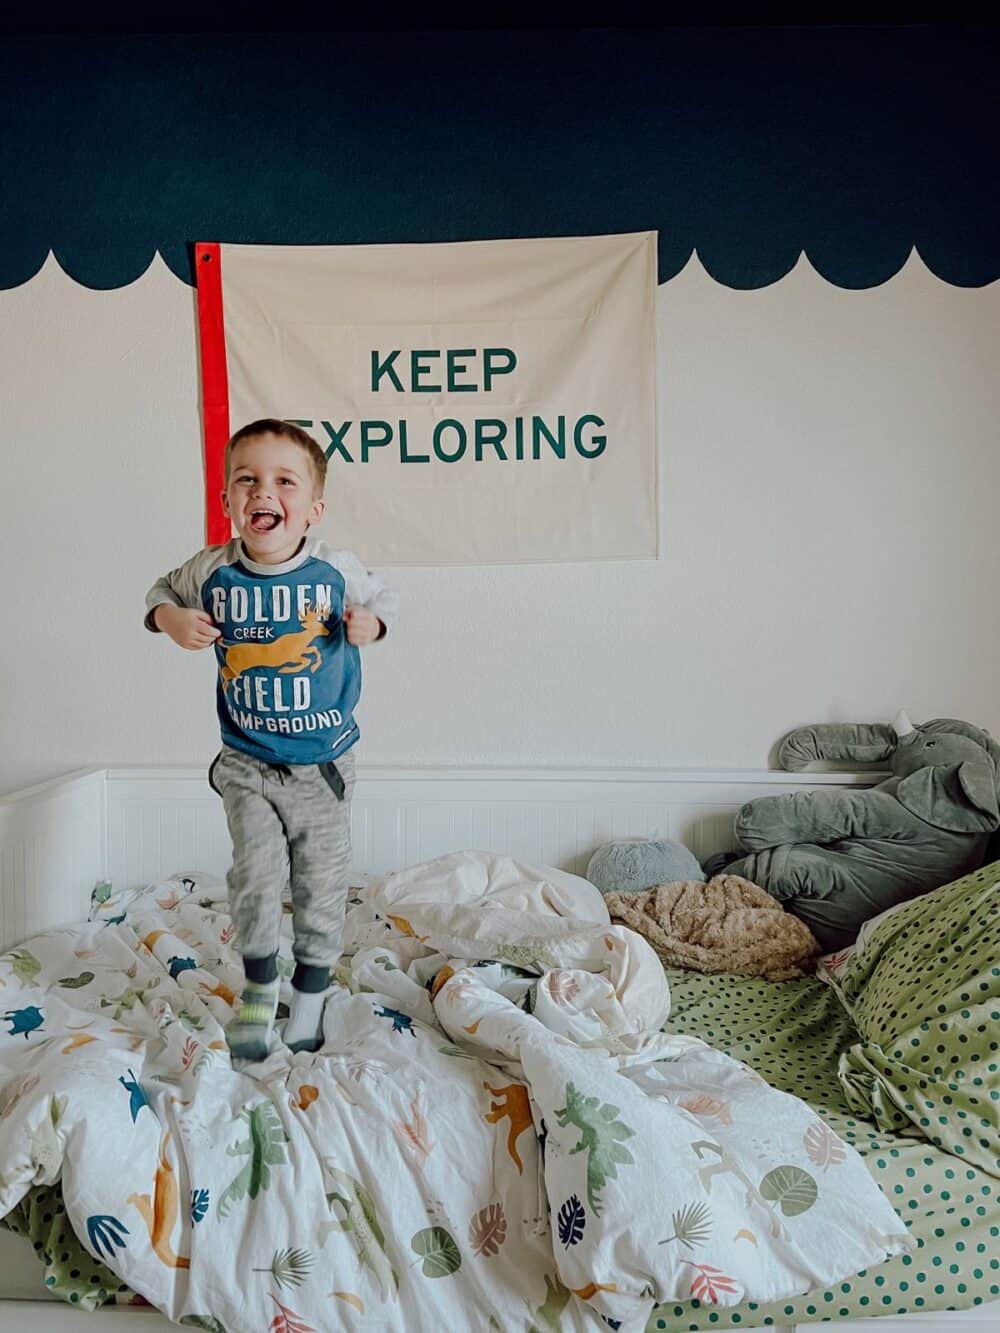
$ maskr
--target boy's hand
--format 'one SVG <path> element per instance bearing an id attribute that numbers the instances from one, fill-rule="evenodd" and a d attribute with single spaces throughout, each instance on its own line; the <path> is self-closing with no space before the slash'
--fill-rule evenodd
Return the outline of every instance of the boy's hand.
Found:
<path id="1" fill-rule="evenodd" d="M 381 629 L 381 623 L 378 617 L 364 606 L 349 605 L 344 608 L 343 617 L 348 643 L 357 646 L 365 646 L 379 639 Z"/>
<path id="2" fill-rule="evenodd" d="M 191 650 L 198 650 L 212 645 L 220 636 L 221 632 L 205 612 L 189 608 L 178 607 L 165 603 L 156 607 L 153 616 L 154 623 L 177 644 L 183 648 Z"/>

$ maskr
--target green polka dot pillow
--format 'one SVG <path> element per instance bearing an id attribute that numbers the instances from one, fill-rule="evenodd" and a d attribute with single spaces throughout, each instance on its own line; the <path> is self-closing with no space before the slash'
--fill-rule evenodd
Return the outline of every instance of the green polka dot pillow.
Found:
<path id="1" fill-rule="evenodd" d="M 838 989 L 851 1012 L 861 1040 L 841 1055 L 839 1075 L 852 1109 L 886 1129 L 921 1133 L 930 1142 L 991 1173 L 1000 1173 L 1000 861 L 894 909 L 863 934 L 837 976 Z"/>

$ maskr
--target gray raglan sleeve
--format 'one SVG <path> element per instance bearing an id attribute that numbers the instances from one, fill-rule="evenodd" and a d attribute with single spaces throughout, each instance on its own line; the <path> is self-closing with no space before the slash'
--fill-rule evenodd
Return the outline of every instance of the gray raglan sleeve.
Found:
<path id="1" fill-rule="evenodd" d="M 146 628 L 154 632 L 160 633 L 152 618 L 156 608 L 164 604 L 202 610 L 201 588 L 210 573 L 221 564 L 226 562 L 227 546 L 204 548 L 179 567 L 160 577 L 146 594 L 146 612 L 144 621 Z"/>
<path id="2" fill-rule="evenodd" d="M 391 632 L 397 621 L 399 609 L 399 597 L 397 592 L 389 587 L 380 577 L 366 567 L 354 553 L 349 551 L 337 551 L 328 553 L 327 558 L 339 568 L 345 579 L 345 595 L 347 603 L 363 605 L 381 620 L 387 633 Z"/>

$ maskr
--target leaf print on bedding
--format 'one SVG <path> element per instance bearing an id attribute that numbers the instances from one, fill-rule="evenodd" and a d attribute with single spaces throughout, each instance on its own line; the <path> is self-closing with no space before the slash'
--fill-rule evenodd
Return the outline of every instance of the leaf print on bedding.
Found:
<path id="1" fill-rule="evenodd" d="M 695 1096 L 679 1103 L 681 1107 L 697 1117 L 705 1117 L 717 1119 L 721 1124 L 728 1126 L 732 1124 L 730 1106 L 728 1102 L 703 1093 Z"/>
<path id="2" fill-rule="evenodd" d="M 247 1138 L 226 1149 L 229 1156 L 248 1155 L 249 1161 L 227 1188 L 219 1202 L 218 1209 L 220 1216 L 225 1217 L 232 1205 L 248 1196 L 253 1199 L 270 1185 L 270 1167 L 287 1163 L 284 1145 L 288 1140 L 273 1105 L 269 1102 L 261 1102 L 253 1107 L 243 1111 L 240 1118 L 247 1123 L 249 1133 Z"/>
<path id="3" fill-rule="evenodd" d="M 558 1232 L 560 1241 L 567 1248 L 578 1243 L 583 1235 L 586 1223 L 586 1213 L 577 1195 L 573 1194 L 563 1205 L 558 1214 Z"/>
<path id="4" fill-rule="evenodd" d="M 711 1233 L 712 1227 L 711 1210 L 707 1203 L 695 1202 L 671 1215 L 674 1234 L 657 1243 L 661 1245 L 676 1241 L 692 1249 L 706 1242 Z"/>
<path id="5" fill-rule="evenodd" d="M 428 1127 L 419 1103 L 419 1096 L 411 1100 L 411 1121 L 397 1121 L 394 1126 L 394 1131 L 405 1153 L 415 1161 L 422 1168 L 433 1146 L 429 1140 Z"/>
<path id="6" fill-rule="evenodd" d="M 840 970 L 850 957 L 854 950 L 854 945 L 841 951 L 825 956 L 821 961 L 822 968 L 829 973 L 834 974 Z"/>
<path id="7" fill-rule="evenodd" d="M 199 1222 L 206 1216 L 210 1202 L 210 1191 L 206 1188 L 201 1189 L 192 1189 L 191 1194 L 191 1218 L 193 1225 Z"/>
<path id="8" fill-rule="evenodd" d="M 453 1275 L 461 1267 L 461 1256 L 456 1243 L 450 1233 L 443 1227 L 435 1226 L 418 1231 L 411 1239 L 411 1248 L 423 1258 L 422 1269 L 424 1275 L 430 1278 L 439 1278 Z"/>
<path id="9" fill-rule="evenodd" d="M 478 1055 L 464 1051 L 460 1048 L 454 1045 L 442 1045 L 438 1047 L 439 1053 L 447 1056 L 472 1060 L 479 1059 Z"/>
<path id="10" fill-rule="evenodd" d="M 809 1173 L 796 1166 L 786 1165 L 774 1169 L 765 1176 L 760 1185 L 760 1192 L 764 1198 L 778 1203 L 785 1216 L 796 1216 L 808 1210 L 816 1201 L 818 1194 L 815 1180 Z"/>
<path id="11" fill-rule="evenodd" d="M 803 1142 L 810 1160 L 813 1164 L 826 1170 L 831 1166 L 839 1164 L 844 1160 L 846 1153 L 845 1147 L 834 1132 L 823 1121 L 817 1120 L 806 1131 Z"/>
<path id="12" fill-rule="evenodd" d="M 557 969 L 547 973 L 543 982 L 553 1002 L 565 1007 L 570 1005 L 579 993 L 579 984 L 571 971 Z"/>
<path id="13" fill-rule="evenodd" d="M 720 1293 L 736 1293 L 740 1290 L 739 1285 L 735 1280 L 710 1265 L 697 1265 L 688 1260 L 680 1261 L 691 1266 L 697 1270 L 692 1280 L 690 1298 L 717 1304 Z"/>
<path id="14" fill-rule="evenodd" d="M 182 1068 L 186 1070 L 190 1068 L 193 1075 L 198 1076 L 206 1066 L 211 1065 L 215 1059 L 215 1052 L 211 1049 L 202 1045 L 189 1035 L 185 1040 L 180 1057 Z"/>
<path id="15" fill-rule="evenodd" d="M 280 1303 L 272 1294 L 270 1298 L 278 1307 L 279 1312 L 272 1321 L 269 1327 L 272 1333 L 318 1333 L 315 1329 L 294 1312 Z"/>
<path id="16" fill-rule="evenodd" d="M 102 1247 L 106 1247 L 108 1258 L 114 1260 L 114 1247 L 124 1248 L 126 1244 L 124 1237 L 130 1234 L 128 1228 L 116 1217 L 109 1215 L 99 1215 L 95 1214 L 87 1218 L 86 1225 L 88 1238 L 92 1249 L 100 1259 L 103 1255 Z"/>
<path id="17" fill-rule="evenodd" d="M 497 1202 L 481 1209 L 470 1221 L 469 1234 L 469 1243 L 474 1253 L 478 1256 L 489 1258 L 498 1254 L 507 1237 L 507 1222 L 502 1203 Z"/>
<path id="18" fill-rule="evenodd" d="M 447 991 L 445 995 L 445 1003 L 451 1006 L 460 1001 L 464 1001 L 475 988 L 476 984 L 470 976 L 454 974 L 449 967 L 441 971 L 447 970 L 450 974 L 435 991 L 434 995 L 447 984 Z M 457 978 L 452 982 L 453 977 Z"/>
<path id="19" fill-rule="evenodd" d="M 279 1287 L 287 1286 L 291 1287 L 301 1285 L 308 1275 L 313 1262 L 313 1257 L 310 1251 L 299 1248 L 287 1248 L 275 1252 L 270 1266 L 265 1268 L 253 1267 L 252 1272 L 269 1272 Z"/>

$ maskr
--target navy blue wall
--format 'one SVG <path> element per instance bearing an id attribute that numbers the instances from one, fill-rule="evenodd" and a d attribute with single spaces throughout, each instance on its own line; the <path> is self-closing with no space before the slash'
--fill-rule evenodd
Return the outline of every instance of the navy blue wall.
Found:
<path id="1" fill-rule="evenodd" d="M 175 272 L 191 282 L 190 244 L 196 240 L 309 244 L 472 239 L 658 229 L 661 281 L 678 272 L 694 249 L 717 280 L 740 289 L 763 286 L 787 273 L 802 249 L 829 281 L 851 288 L 878 285 L 897 271 L 914 244 L 932 270 L 949 283 L 978 286 L 1000 277 L 1000 193 L 998 179 L 997 27 L 934 27 L 382 32 L 9 36 L 0 50 L 0 286 L 17 285 L 37 271 L 50 248 L 77 281 L 103 289 L 135 280 L 158 249 Z"/>

